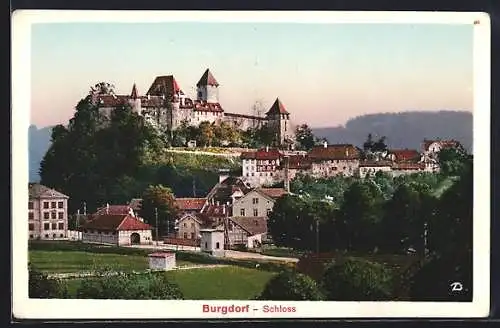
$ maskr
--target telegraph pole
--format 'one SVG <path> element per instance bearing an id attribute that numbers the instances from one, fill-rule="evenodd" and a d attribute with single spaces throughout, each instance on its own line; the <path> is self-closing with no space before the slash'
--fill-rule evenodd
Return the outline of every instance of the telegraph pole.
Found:
<path id="1" fill-rule="evenodd" d="M 158 214 L 157 209 L 155 206 L 155 211 L 156 227 L 156 244 L 158 247 L 158 237 L 159 239 L 158 232 Z"/>
<path id="2" fill-rule="evenodd" d="M 429 252 L 428 247 L 428 225 L 426 221 L 424 224 L 424 256 L 427 257 Z"/>

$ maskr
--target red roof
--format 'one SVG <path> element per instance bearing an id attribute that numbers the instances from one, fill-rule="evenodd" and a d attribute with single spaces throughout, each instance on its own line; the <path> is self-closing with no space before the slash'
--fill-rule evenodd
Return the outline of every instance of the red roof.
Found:
<path id="1" fill-rule="evenodd" d="M 96 215 L 104 215 L 108 214 L 113 215 L 126 215 L 130 213 L 130 210 L 134 210 L 128 205 L 109 205 L 109 207 L 105 206 L 97 209 L 96 213 L 93 214 Z"/>
<path id="2" fill-rule="evenodd" d="M 297 170 L 301 169 L 306 170 L 304 169 L 309 169 L 311 166 L 311 162 L 310 158 L 306 155 L 291 155 L 293 156 L 289 156 L 289 169 L 297 169 Z M 281 164 L 283 168 L 284 167 L 284 163 L 282 162 Z"/>
<path id="3" fill-rule="evenodd" d="M 210 204 L 203 208 L 203 210 L 202 215 L 209 218 L 214 217 L 225 217 L 229 210 L 229 206 L 222 204 L 217 205 L 215 204 Z"/>
<path id="4" fill-rule="evenodd" d="M 219 86 L 218 82 L 216 80 L 209 70 L 208 67 L 202 76 L 199 81 L 196 85 L 197 87 L 202 86 Z"/>
<path id="5" fill-rule="evenodd" d="M 163 95 L 169 98 L 174 96 L 174 95 L 182 92 L 176 80 L 172 75 L 166 76 L 157 76 L 146 94 L 149 95 L 154 95 L 159 96 Z"/>
<path id="6" fill-rule="evenodd" d="M 280 151 L 276 149 L 259 149 L 258 151 L 248 152 L 243 152 L 240 156 L 241 159 L 247 159 L 266 160 L 275 160 L 279 159 L 282 155 Z"/>
<path id="7" fill-rule="evenodd" d="M 198 211 L 202 209 L 206 202 L 206 198 L 177 198 L 176 197 L 175 202 L 177 206 L 180 210 L 194 210 Z"/>
<path id="8" fill-rule="evenodd" d="M 131 98 L 135 100 L 136 99 L 138 98 L 138 94 L 136 86 L 136 85 L 134 82 L 131 94 Z"/>
<path id="9" fill-rule="evenodd" d="M 286 110 L 284 106 L 279 99 L 278 97 L 276 100 L 269 110 L 266 114 L 266 115 L 275 114 L 289 114 Z"/>
<path id="10" fill-rule="evenodd" d="M 395 161 L 408 161 L 415 160 L 420 158 L 420 154 L 417 150 L 403 149 L 393 149 L 395 150 L 390 150 L 389 153 L 394 155 L 395 157 Z"/>
<path id="11" fill-rule="evenodd" d="M 350 160 L 359 159 L 360 153 L 358 149 L 350 144 L 337 144 L 333 145 L 328 145 L 327 147 L 321 146 L 316 146 L 309 152 L 308 156 L 312 161 L 323 160 Z"/>
<path id="12" fill-rule="evenodd" d="M 274 199 L 280 198 L 282 196 L 288 193 L 287 192 L 284 188 L 258 188 L 257 190 L 270 197 Z"/>
<path id="13" fill-rule="evenodd" d="M 113 107 L 120 106 L 126 104 L 130 98 L 130 96 L 126 95 L 98 95 L 97 97 L 98 105 L 101 107 Z"/>
<path id="14" fill-rule="evenodd" d="M 193 105 L 194 107 L 194 111 L 211 112 L 223 112 L 223 110 L 220 104 L 221 103 L 211 103 L 204 101 L 199 100 L 195 100 Z"/>
<path id="15" fill-rule="evenodd" d="M 106 231 L 119 231 L 142 230 L 150 230 L 151 226 L 130 215 L 98 215 L 92 220 L 86 223 L 82 228 L 84 229 L 88 229 Z"/>

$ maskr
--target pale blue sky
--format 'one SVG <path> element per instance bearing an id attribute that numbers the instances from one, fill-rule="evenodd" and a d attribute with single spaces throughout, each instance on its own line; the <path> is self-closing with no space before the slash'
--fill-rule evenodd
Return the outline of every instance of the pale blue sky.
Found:
<path id="1" fill-rule="evenodd" d="M 103 80 L 115 84 L 117 93 L 130 93 L 133 83 L 136 83 L 140 94 L 144 94 L 156 75 L 174 75 L 184 92 L 195 97 L 194 87 L 206 68 L 210 69 L 220 84 L 220 103 L 227 112 L 249 113 L 255 100 L 261 100 L 266 108 L 272 104 L 276 97 L 280 98 L 296 123 L 306 122 L 315 127 L 343 124 L 349 118 L 366 113 L 417 110 L 472 110 L 473 96 L 472 25 L 453 25 L 339 24 L 255 23 L 71 23 L 34 24 L 32 31 L 32 96 L 31 123 L 42 126 L 66 122 L 72 116 L 74 106 L 89 91 L 89 86 Z"/>

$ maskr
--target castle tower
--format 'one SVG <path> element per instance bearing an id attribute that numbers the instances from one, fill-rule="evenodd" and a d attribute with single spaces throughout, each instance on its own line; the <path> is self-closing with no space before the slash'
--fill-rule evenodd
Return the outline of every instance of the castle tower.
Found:
<path id="1" fill-rule="evenodd" d="M 136 84 L 134 82 L 129 102 L 132 107 L 132 111 L 137 113 L 140 114 L 141 114 L 141 101 L 138 95 Z"/>
<path id="2" fill-rule="evenodd" d="M 293 138 L 293 133 L 292 129 L 290 125 L 290 114 L 285 108 L 281 102 L 278 97 L 269 110 L 266 114 L 266 117 L 268 121 L 268 125 L 274 132 L 276 141 L 279 145 L 283 145 L 287 139 Z"/>
<path id="3" fill-rule="evenodd" d="M 219 92 L 218 88 L 219 84 L 211 73 L 208 68 L 207 68 L 197 84 L 197 100 L 204 101 L 211 103 L 219 103 Z"/>

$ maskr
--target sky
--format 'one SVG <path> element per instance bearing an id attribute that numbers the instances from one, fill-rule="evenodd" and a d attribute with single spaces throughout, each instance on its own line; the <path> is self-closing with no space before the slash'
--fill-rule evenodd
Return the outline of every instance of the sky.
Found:
<path id="1" fill-rule="evenodd" d="M 255 103 L 260 102 L 265 112 L 278 97 L 291 114 L 291 118 L 296 124 L 306 123 L 313 127 L 341 126 L 350 118 L 371 113 L 417 110 L 456 110 L 473 111 L 473 25 L 419 24 L 348 24 L 168 22 L 164 23 L 50 23 L 32 25 L 31 56 L 31 123 L 41 127 L 57 124 L 65 124 L 72 116 L 77 102 L 87 94 L 91 85 L 103 81 L 114 84 L 116 94 L 129 94 L 135 82 L 140 95 L 144 95 L 156 76 L 173 75 L 185 93 L 195 99 L 195 85 L 208 67 L 219 83 L 219 99 L 224 111 L 250 114 Z"/>

